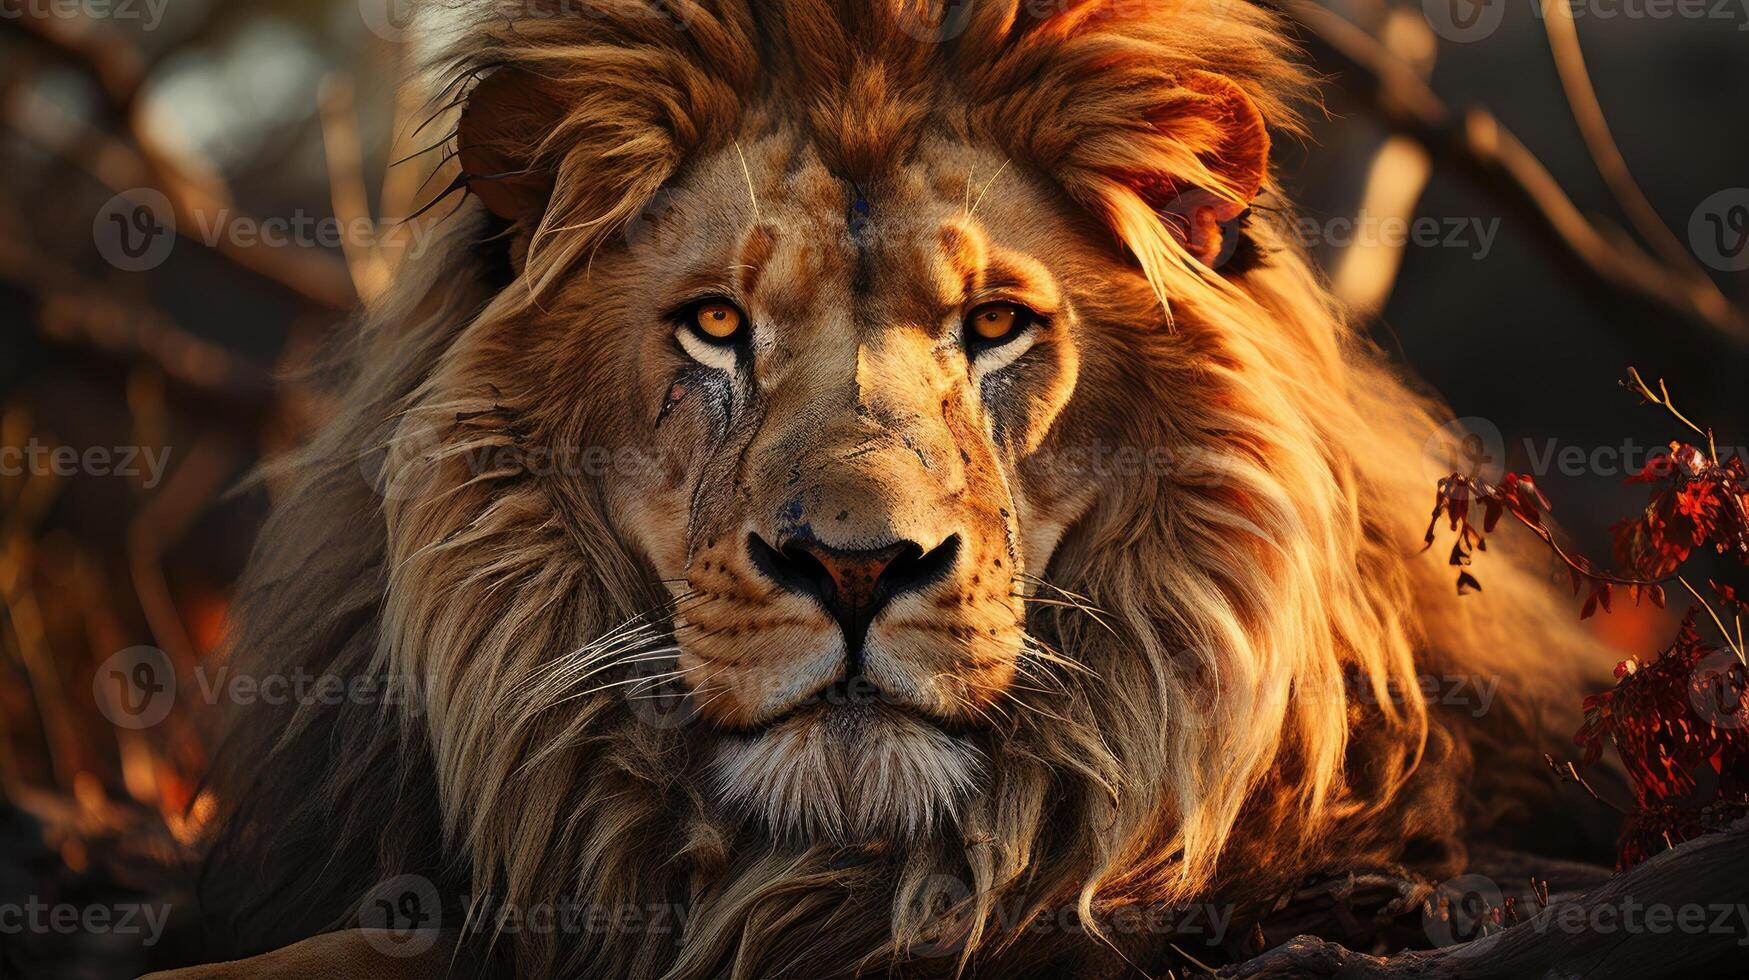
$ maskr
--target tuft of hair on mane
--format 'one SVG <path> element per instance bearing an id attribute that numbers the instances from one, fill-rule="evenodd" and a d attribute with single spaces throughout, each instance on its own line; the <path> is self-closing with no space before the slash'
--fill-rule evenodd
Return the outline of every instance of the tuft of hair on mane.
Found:
<path id="1" fill-rule="evenodd" d="M 403 873 L 426 876 L 446 899 L 445 916 L 521 976 L 751 977 L 861 970 L 1036 972 L 1087 962 L 1089 945 L 1130 957 L 1097 924 L 1110 909 L 1215 896 L 1257 902 L 1321 866 L 1393 865 L 1420 850 L 1431 873 L 1455 871 L 1464 849 L 1453 830 L 1478 743 L 1494 762 L 1537 750 L 1540 705 L 1572 684 L 1580 643 L 1529 571 L 1498 569 L 1488 597 L 1457 605 L 1441 567 L 1412 554 L 1425 501 L 1423 456 L 1451 452 L 1437 405 L 1410 390 L 1343 318 L 1301 251 L 1265 221 L 1246 222 L 1247 261 L 1221 275 L 1199 262 L 1122 173 L 1163 172 L 1232 196 L 1206 164 L 1219 136 L 1204 126 L 1159 123 L 1204 96 L 1181 80 L 1197 70 L 1230 79 L 1282 133 L 1310 89 L 1275 14 L 1244 2 L 839 0 L 496 0 L 440 9 L 426 21 L 435 89 L 451 114 L 496 73 L 521 72 L 553 114 L 537 129 L 494 130 L 479 159 L 520 159 L 547 196 L 537 216 L 504 219 L 515 197 L 466 202 L 335 355 L 325 377 L 340 408 L 312 442 L 277 465 L 288 481 L 241 584 L 230 656 L 238 672 L 372 678 L 407 692 L 393 703 L 257 706 L 233 716 L 213 782 L 221 802 L 201 897 L 229 953 L 253 953 L 349 922 L 373 885 Z M 898 164 L 930 126 L 996 149 L 1111 227 L 1134 272 L 1111 287 L 1112 316 L 1174 326 L 1127 337 L 1126 410 L 1137 446 L 1173 438 L 1194 465 L 1169 480 L 1123 482 L 1066 537 L 1050 576 L 1110 612 L 1105 625 L 1045 614 L 1037 630 L 1098 676 L 1065 675 L 1060 715 L 1024 715 L 985 760 L 989 784 L 925 844 L 867 853 L 750 843 L 701 786 L 677 785 L 693 736 L 638 724 L 618 698 L 577 698 L 555 713 L 547 696 L 587 669 L 601 642 L 664 600 L 596 502 L 515 469 L 467 472 L 468 455 L 518 446 L 523 405 L 477 366 L 497 356 L 485 326 L 537 310 L 541 294 L 580 268 L 693 158 L 775 126 L 797 112 L 835 171 L 852 181 Z M 568 898 L 599 908 L 685 908 L 684 930 L 501 936 L 488 917 L 492 907 L 538 908 Z M 1429 709 L 1417 678 L 1430 670 L 1510 677 L 1529 708 L 1483 733 Z M 1014 947 L 1032 913 L 1072 906 L 1090 934 Z M 1165 366 L 1191 356 L 1208 366 L 1188 383 L 1170 384 Z"/>

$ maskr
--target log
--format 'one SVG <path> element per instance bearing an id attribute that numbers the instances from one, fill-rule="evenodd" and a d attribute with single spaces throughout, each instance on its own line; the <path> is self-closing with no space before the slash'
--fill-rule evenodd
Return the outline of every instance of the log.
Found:
<path id="1" fill-rule="evenodd" d="M 1366 955 L 1314 936 L 1302 935 L 1243 963 L 1200 975 L 1228 979 L 1341 977 L 1348 980 L 1476 980 L 1480 978 L 1583 977 L 1589 980 L 1638 980 L 1649 977 L 1742 975 L 1749 967 L 1749 824 L 1739 822 L 1730 829 L 1685 842 L 1594 888 L 1569 897 L 1552 896 L 1549 904 L 1524 920 L 1456 946 L 1384 956 Z"/>

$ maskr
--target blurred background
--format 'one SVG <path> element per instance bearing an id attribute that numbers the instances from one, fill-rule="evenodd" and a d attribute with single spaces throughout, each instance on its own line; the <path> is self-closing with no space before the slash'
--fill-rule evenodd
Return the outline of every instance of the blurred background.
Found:
<path id="1" fill-rule="evenodd" d="M 396 89 L 405 62 L 403 0 L 0 0 L 0 643 L 0 902 L 52 865 L 74 895 L 83 877 L 110 880 L 189 839 L 207 807 L 197 796 L 208 719 L 187 709 L 145 728 L 104 689 L 97 666 L 147 646 L 185 673 L 211 656 L 224 628 L 228 592 L 275 487 L 241 483 L 256 463 L 295 442 L 324 416 L 323 395 L 292 378 L 419 241 L 421 224 L 400 222 L 433 196 L 427 157 L 391 167 L 441 135 L 417 131 L 425 95 Z M 1377 340 L 1481 431 L 1500 466 L 1534 473 L 1578 549 L 1606 561 L 1609 525 L 1645 500 L 1619 481 L 1680 430 L 1615 386 L 1629 364 L 1666 381 L 1685 415 L 1717 428 L 1721 450 L 1749 441 L 1743 366 L 1749 343 L 1749 0 L 1334 0 L 1285 7 L 1327 89 L 1307 139 L 1278 146 L 1280 173 L 1301 209 L 1257 216 L 1291 223 Z M 1644 656 L 1668 640 L 1671 623 L 1655 610 L 1619 608 L 1595 621 L 1601 643 Z"/>

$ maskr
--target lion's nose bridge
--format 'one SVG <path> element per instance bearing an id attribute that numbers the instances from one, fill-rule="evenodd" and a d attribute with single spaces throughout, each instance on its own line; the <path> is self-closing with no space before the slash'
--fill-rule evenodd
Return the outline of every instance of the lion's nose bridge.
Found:
<path id="1" fill-rule="evenodd" d="M 882 547 L 897 541 L 913 541 L 927 549 L 954 532 L 942 475 L 920 446 L 913 426 L 894 431 L 861 417 L 825 427 L 818 442 L 808 448 L 788 471 L 793 479 L 777 502 L 776 531 L 781 538 L 809 537 L 840 549 Z"/>
<path id="2" fill-rule="evenodd" d="M 824 381 L 805 406 L 798 406 L 781 422 L 787 431 L 772 443 L 768 457 L 760 462 L 773 491 L 756 522 L 780 539 L 811 538 L 837 548 L 875 548 L 907 540 L 929 549 L 956 532 L 952 490 L 959 478 L 958 458 L 935 396 L 928 392 L 923 380 L 859 372 L 857 380 Z"/>

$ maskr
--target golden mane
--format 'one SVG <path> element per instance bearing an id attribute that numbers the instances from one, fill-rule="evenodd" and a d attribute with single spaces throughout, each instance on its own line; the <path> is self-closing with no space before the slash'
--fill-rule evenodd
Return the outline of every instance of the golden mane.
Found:
<path id="1" fill-rule="evenodd" d="M 409 704 L 292 707 L 237 717 L 215 781 L 228 804 L 208 869 L 209 906 L 246 952 L 342 923 L 373 883 L 406 872 L 431 878 L 461 916 L 582 896 L 602 907 L 685 906 L 684 933 L 500 936 L 499 950 L 525 975 L 758 976 L 925 967 L 917 944 L 948 942 L 947 964 L 1001 970 L 1031 912 L 1073 905 L 1091 931 L 1109 909 L 1221 896 L 1244 906 L 1310 873 L 1396 864 L 1416 850 L 1429 874 L 1458 869 L 1473 742 L 1487 738 L 1505 780 L 1536 769 L 1545 703 L 1576 688 L 1582 642 L 1528 568 L 1494 570 L 1489 594 L 1457 603 L 1444 565 L 1415 551 L 1431 490 L 1423 460 L 1451 452 L 1439 407 L 1413 391 L 1344 320 L 1303 255 L 1263 221 L 1245 226 L 1260 262 L 1225 275 L 1198 262 L 1133 187 L 1138 174 L 1231 192 L 1206 166 L 1220 134 L 1170 107 L 1202 97 L 1180 80 L 1198 70 L 1235 81 L 1280 132 L 1309 87 L 1273 14 L 1239 2 L 987 2 L 944 15 L 936 3 L 805 0 L 519 2 L 473 4 L 465 25 L 447 24 L 433 72 L 458 104 L 479 78 L 514 67 L 539 78 L 562 113 L 519 151 L 556 180 L 517 274 L 490 239 L 501 227 L 475 203 L 464 208 L 334 361 L 341 413 L 283 468 L 296 479 L 266 528 L 238 600 L 237 669 L 418 678 Z M 926 124 L 997 149 L 1113 229 L 1139 273 L 1111 286 L 1112 313 L 1172 325 L 1133 336 L 1123 407 L 1137 445 L 1175 435 L 1178 465 L 1169 479 L 1117 482 L 1062 542 L 1049 578 L 1109 615 L 1043 615 L 1052 642 L 1091 670 L 1064 673 L 1052 717 L 1023 713 L 956 832 L 896 853 L 851 860 L 830 848 L 744 847 L 697 787 L 680 782 L 690 734 L 640 725 L 617 696 L 578 697 L 564 714 L 530 711 L 526 693 L 552 659 L 587 647 L 664 598 L 595 501 L 512 466 L 480 474 L 464 460 L 518 446 L 520 403 L 469 367 L 495 355 L 479 325 L 522 314 L 617 235 L 690 160 L 768 123 L 775 106 L 798 107 L 835 168 L 854 179 L 901 159 Z M 1503 675 L 1517 707 L 1485 735 L 1427 705 L 1419 679 L 1426 674 Z M 1158 364 L 1206 364 L 1190 384 L 1167 384 Z M 942 880 L 962 883 L 953 916 L 939 916 Z"/>

